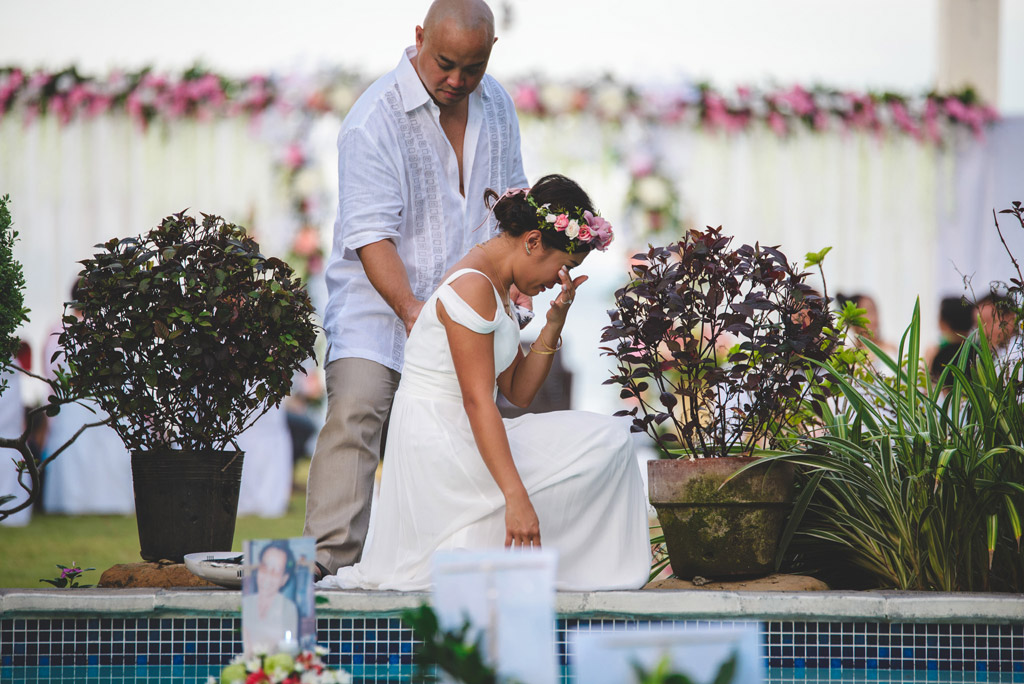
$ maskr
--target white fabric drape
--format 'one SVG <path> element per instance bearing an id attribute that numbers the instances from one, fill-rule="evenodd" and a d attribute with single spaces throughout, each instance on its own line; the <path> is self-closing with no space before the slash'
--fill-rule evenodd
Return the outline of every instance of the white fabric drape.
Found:
<path id="1" fill-rule="evenodd" d="M 24 267 L 31 321 L 21 335 L 33 345 L 35 368 L 41 368 L 39 355 L 46 333 L 61 316 L 81 259 L 93 254 L 93 246 L 113 238 L 137 235 L 158 224 L 164 216 L 189 208 L 195 217 L 200 212 L 217 214 L 253 229 L 267 251 L 280 251 L 280 241 L 275 241 L 287 219 L 287 200 L 274 167 L 273 149 L 261 139 L 257 125 L 241 118 L 204 123 L 187 120 L 168 127 L 154 125 L 144 131 L 124 116 L 107 116 L 60 125 L 53 117 L 43 117 L 26 126 L 17 116 L 6 117 L 0 124 L 0 195 L 9 193 L 14 227 L 21 235 L 14 251 Z"/>
<path id="2" fill-rule="evenodd" d="M 779 245 L 790 259 L 803 265 L 805 253 L 831 246 L 825 269 L 830 294 L 861 292 L 876 298 L 883 337 L 896 344 L 909 323 L 916 299 L 920 296 L 923 346 L 936 341 L 939 298 L 964 293 L 961 274 L 974 274 L 974 289 L 980 298 L 990 280 L 1014 276 L 994 228 L 991 213 L 1024 198 L 1024 118 L 1001 120 L 980 140 L 963 133 L 945 147 L 922 144 L 908 137 L 875 137 L 863 134 L 798 132 L 784 139 L 762 128 L 731 135 L 687 128 L 634 125 L 620 128 L 571 117 L 549 122 L 525 121 L 522 126 L 526 169 L 529 179 L 556 170 L 578 179 L 622 236 L 607 255 L 593 255 L 581 269 L 593 278 L 580 289 L 565 335 L 566 365 L 575 372 L 573 406 L 595 410 L 618 409 L 616 390 L 601 386 L 611 362 L 597 355 L 598 340 L 614 290 L 625 282 L 626 255 L 647 245 L 646 238 L 631 235 L 622 207 L 629 180 L 628 160 L 632 154 L 645 151 L 660 156 L 665 173 L 675 179 L 687 223 L 693 227 L 720 226 L 739 242 Z M 1012 217 L 1002 216 L 1000 223 L 1015 255 L 1024 258 L 1024 234 Z"/>
<path id="3" fill-rule="evenodd" d="M 739 241 L 780 245 L 791 259 L 802 263 L 805 252 L 833 246 L 825 264 L 830 291 L 862 291 L 878 300 L 883 335 L 895 342 L 908 323 L 915 299 L 921 297 L 925 345 L 934 340 L 938 299 L 962 291 L 958 272 L 974 274 L 975 289 L 981 291 L 991 278 L 1006 278 L 1008 264 L 992 226 L 991 212 L 1024 197 L 1024 118 L 999 122 L 982 141 L 963 134 L 944 149 L 899 136 L 876 138 L 864 134 L 798 132 L 785 139 L 759 128 L 733 135 L 677 127 L 602 123 L 584 117 L 568 116 L 544 120 L 522 119 L 523 157 L 529 179 L 554 171 L 570 175 L 587 188 L 620 237 L 608 253 L 593 255 L 581 269 L 593 278 L 581 289 L 566 331 L 566 365 L 575 372 L 574 407 L 603 411 L 616 408 L 615 390 L 602 386 L 610 362 L 597 354 L 598 339 L 614 289 L 624 283 L 627 253 L 646 244 L 642 238 L 630 239 L 622 203 L 629 183 L 627 160 L 632 152 L 646 148 L 660 155 L 683 200 L 683 212 L 692 226 L 721 225 Z M 24 334 L 38 350 L 42 335 L 60 315 L 79 260 L 89 255 L 93 245 L 114 236 L 138 235 L 166 215 L 188 207 L 254 227 L 266 253 L 283 254 L 292 231 L 284 189 L 274 165 L 273 139 L 280 145 L 281 134 L 241 119 L 154 126 L 144 132 L 125 118 L 111 116 L 62 126 L 47 116 L 27 126 L 13 116 L 0 121 L 0 193 L 11 194 L 13 216 L 22 238 L 15 251 L 24 264 L 32 322 Z M 312 168 L 324 176 L 322 188 L 335 188 L 333 139 L 339 123 L 331 118 L 311 128 L 320 157 Z M 324 245 L 330 244 L 333 198 L 328 196 L 321 217 Z M 1020 246 L 1020 237 L 1010 229 L 1008 237 Z"/>

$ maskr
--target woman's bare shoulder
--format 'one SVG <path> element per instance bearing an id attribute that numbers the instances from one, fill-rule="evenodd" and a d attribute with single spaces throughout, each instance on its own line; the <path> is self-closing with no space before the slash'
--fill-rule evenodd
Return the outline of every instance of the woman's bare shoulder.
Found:
<path id="1" fill-rule="evenodd" d="M 488 277 L 482 272 L 470 265 L 459 263 L 450 273 L 454 273 L 462 269 L 472 269 L 460 274 L 448 283 L 455 293 L 475 311 L 486 318 L 491 319 L 497 310 L 497 304 L 493 285 Z"/>

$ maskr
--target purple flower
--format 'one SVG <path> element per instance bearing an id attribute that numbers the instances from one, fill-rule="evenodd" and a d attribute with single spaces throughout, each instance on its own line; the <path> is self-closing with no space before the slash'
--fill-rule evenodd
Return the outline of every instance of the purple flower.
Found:
<path id="1" fill-rule="evenodd" d="M 589 231 L 596 246 L 599 251 L 605 251 L 613 238 L 613 233 L 611 224 L 603 218 L 594 214 L 589 211 L 585 211 L 583 215 L 586 222 L 589 227 Z"/>

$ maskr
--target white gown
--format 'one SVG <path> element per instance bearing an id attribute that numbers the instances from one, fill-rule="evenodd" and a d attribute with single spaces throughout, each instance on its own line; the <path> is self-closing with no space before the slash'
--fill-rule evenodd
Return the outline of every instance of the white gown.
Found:
<path id="1" fill-rule="evenodd" d="M 134 512 L 134 497 L 130 454 L 113 428 L 103 426 L 86 429 L 72 445 L 46 466 L 42 500 L 44 510 L 51 514 L 80 515 L 128 515 Z M 72 437 L 82 425 L 102 420 L 108 416 L 95 402 L 87 402 L 92 410 L 77 404 L 68 404 L 62 407 L 58 415 L 49 419 L 49 429 L 43 449 L 43 458 L 47 457 Z"/>
<path id="2" fill-rule="evenodd" d="M 74 515 L 128 515 L 134 512 L 134 497 L 130 455 L 116 431 L 108 425 L 86 429 L 71 445 L 46 467 L 42 498 L 44 510 L 48 513 Z M 73 436 L 82 425 L 103 420 L 108 416 L 95 402 L 88 401 L 88 407 L 77 404 L 65 404 L 57 415 L 49 419 L 49 426 L 42 457 L 46 458 Z M 43 358 L 47 363 L 59 348 L 56 338 L 61 329 L 58 325 L 48 339 Z M 54 377 L 54 368 L 47 365 L 46 377 Z"/>
<path id="3" fill-rule="evenodd" d="M 18 438 L 24 430 L 24 409 L 21 396 L 21 374 L 14 371 L 0 372 L 0 380 L 7 379 L 8 385 L 0 397 L 0 437 L 9 438 Z M 14 495 L 15 499 L 3 507 L 10 508 L 24 501 L 29 496 L 18 482 L 19 475 L 16 463 L 23 457 L 14 449 L 0 449 L 0 495 Z M 0 525 L 9 526 L 25 526 L 31 521 L 32 507 L 30 506 L 0 521 Z M 26 473 L 25 481 L 29 481 Z"/>
<path id="4" fill-rule="evenodd" d="M 425 304 L 407 342 L 404 369 L 393 403 L 378 504 L 373 511 L 373 534 L 359 563 L 324 579 L 317 586 L 411 591 L 430 589 L 430 560 L 436 550 L 502 548 L 506 536 L 504 499 L 478 451 L 463 404 L 445 330 L 437 316 L 435 301 L 439 300 L 452 320 L 478 333 L 494 333 L 495 367 L 499 373 L 511 364 L 519 348 L 519 327 L 504 311 L 496 290 L 499 306 L 493 322 L 480 316 L 454 292 L 449 283 L 471 269 L 464 269 L 452 274 Z M 559 551 L 556 587 L 561 590 L 638 589 L 646 583 L 651 565 L 645 493 L 626 420 L 580 411 L 560 411 L 527 415 L 504 421 L 514 461 L 539 519 L 542 546 Z"/>
<path id="5" fill-rule="evenodd" d="M 275 518 L 283 516 L 287 511 L 293 483 L 292 462 L 292 445 L 288 428 L 286 409 L 282 406 L 272 407 L 247 430 L 237 437 L 238 447 L 245 453 L 240 488 L 237 515 Z"/>

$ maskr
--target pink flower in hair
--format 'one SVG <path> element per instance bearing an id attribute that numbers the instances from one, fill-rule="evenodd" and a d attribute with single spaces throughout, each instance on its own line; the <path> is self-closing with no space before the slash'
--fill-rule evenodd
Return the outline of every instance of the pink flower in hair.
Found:
<path id="1" fill-rule="evenodd" d="M 556 218 L 554 222 L 554 227 L 559 231 L 565 231 L 569 224 L 569 217 L 565 214 L 559 214 Z"/>
<path id="2" fill-rule="evenodd" d="M 596 248 L 600 251 L 605 251 L 613 238 L 613 233 L 611 224 L 603 218 L 595 215 L 591 212 L 585 210 L 584 217 L 588 225 L 588 230 L 596 244 Z"/>
<path id="3" fill-rule="evenodd" d="M 593 235 L 590 228 L 587 224 L 582 224 L 579 228 L 577 239 L 583 242 L 589 242 L 593 239 Z"/>

